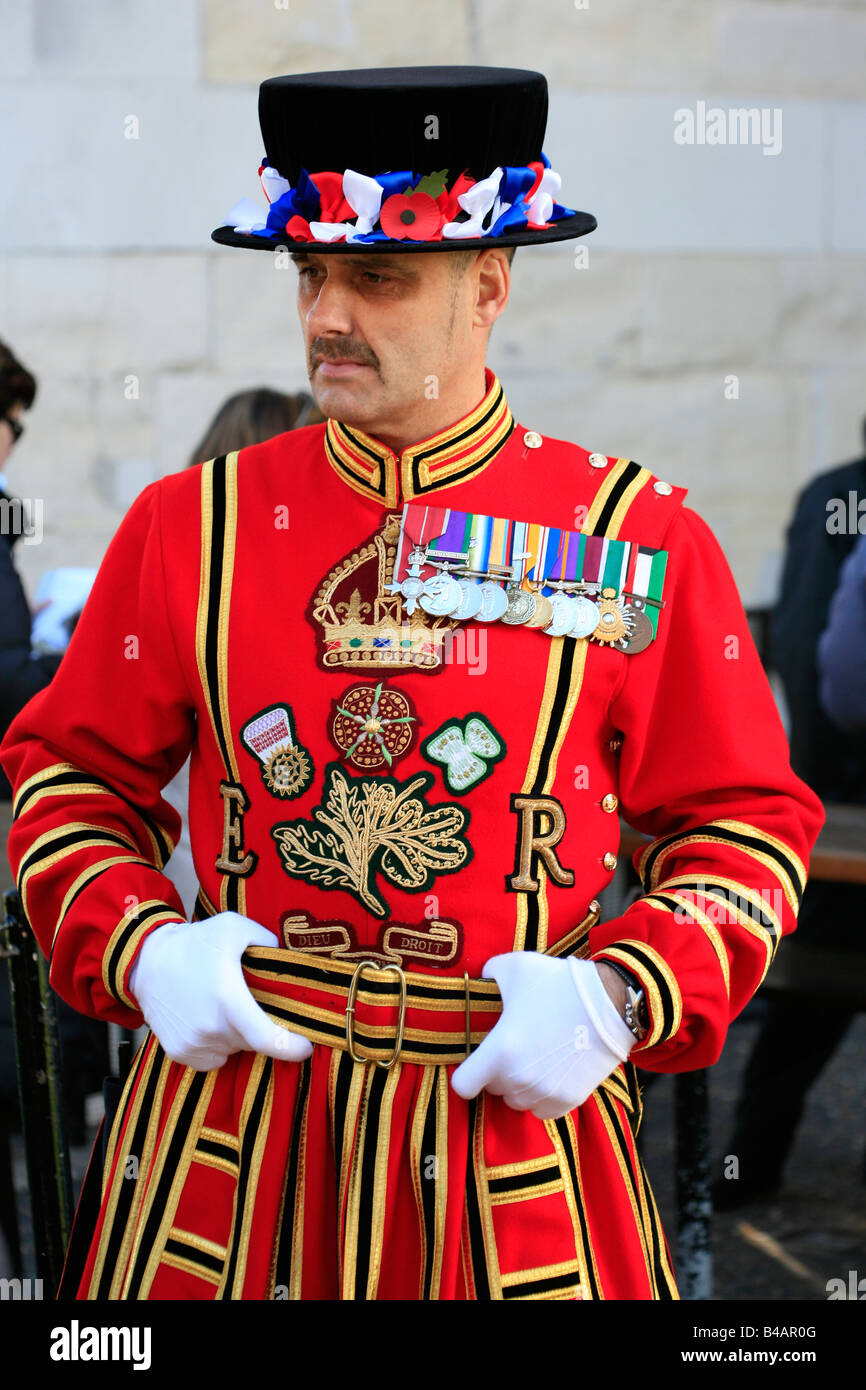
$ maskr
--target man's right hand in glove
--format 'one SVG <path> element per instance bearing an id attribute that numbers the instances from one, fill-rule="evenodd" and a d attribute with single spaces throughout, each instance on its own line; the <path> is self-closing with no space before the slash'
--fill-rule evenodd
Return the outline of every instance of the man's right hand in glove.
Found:
<path id="1" fill-rule="evenodd" d="M 248 946 L 278 947 L 278 938 L 264 926 L 230 910 L 200 922 L 167 924 L 151 932 L 144 940 L 129 976 L 129 990 L 169 1059 L 203 1072 L 221 1067 L 230 1055 L 244 1049 L 286 1061 L 302 1062 L 313 1053 L 311 1041 L 276 1024 L 255 1001 L 246 984 L 241 965 L 241 956 Z"/>

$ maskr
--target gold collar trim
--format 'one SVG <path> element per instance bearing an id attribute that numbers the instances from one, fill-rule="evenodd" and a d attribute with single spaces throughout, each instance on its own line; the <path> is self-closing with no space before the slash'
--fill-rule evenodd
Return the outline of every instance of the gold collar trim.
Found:
<path id="1" fill-rule="evenodd" d="M 387 446 L 372 436 L 332 418 L 328 419 L 325 435 L 325 451 L 332 468 L 350 487 L 390 508 L 437 489 L 461 483 L 481 472 L 492 460 L 512 433 L 515 423 L 499 380 L 490 368 L 485 368 L 486 394 L 478 406 L 456 423 L 428 438 L 406 448 L 399 457 Z"/>

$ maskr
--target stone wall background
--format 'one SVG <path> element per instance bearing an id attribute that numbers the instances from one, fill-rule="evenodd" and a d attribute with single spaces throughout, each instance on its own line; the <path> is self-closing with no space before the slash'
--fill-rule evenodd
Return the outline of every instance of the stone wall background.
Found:
<path id="1" fill-rule="evenodd" d="M 861 453 L 861 421 L 866 412 L 866 192 L 864 184 L 866 16 L 865 0 L 507 0 L 447 0 L 413 8 L 395 0 L 61 0 L 0 0 L 0 332 L 39 378 L 40 396 L 6 470 L 14 492 L 44 499 L 44 540 L 17 550 L 30 593 L 42 571 L 59 564 L 97 564 L 127 506 L 147 481 L 182 467 L 210 415 L 229 392 L 261 384 L 292 391 L 307 386 L 294 302 L 294 271 L 275 271 L 270 258 L 215 246 L 208 236 L 239 197 L 261 197 L 256 170 L 262 152 L 256 112 L 257 83 L 281 72 L 395 64 L 475 62 L 537 68 L 547 74 L 552 99 L 545 151 L 563 177 L 562 202 L 595 212 L 600 229 L 586 240 L 520 251 L 515 260 L 511 305 L 492 333 L 489 357 L 522 424 L 605 452 L 630 456 L 690 490 L 689 503 L 707 518 L 725 547 L 747 604 L 772 600 L 793 495 L 816 472 Z M 674 111 L 708 106 L 780 109 L 783 147 L 768 157 L 758 145 L 677 145 Z M 739 397 L 726 399 L 726 380 L 737 377 Z M 138 399 L 127 399 L 130 376 L 138 378 Z"/>

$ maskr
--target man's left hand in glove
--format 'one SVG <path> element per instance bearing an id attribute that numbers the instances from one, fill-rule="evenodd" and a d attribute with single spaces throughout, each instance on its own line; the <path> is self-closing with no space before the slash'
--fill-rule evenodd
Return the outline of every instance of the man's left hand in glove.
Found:
<path id="1" fill-rule="evenodd" d="M 450 1081 L 455 1092 L 467 1100 L 484 1089 L 501 1096 L 512 1109 L 529 1111 L 539 1119 L 559 1118 L 583 1103 L 617 1066 L 626 1060 L 637 1040 L 606 990 L 599 965 L 572 957 L 558 958 L 532 952 L 514 952 L 493 957 L 484 965 L 483 976 L 497 980 L 504 1005 L 501 1019 L 473 1053 L 455 1070 Z"/>

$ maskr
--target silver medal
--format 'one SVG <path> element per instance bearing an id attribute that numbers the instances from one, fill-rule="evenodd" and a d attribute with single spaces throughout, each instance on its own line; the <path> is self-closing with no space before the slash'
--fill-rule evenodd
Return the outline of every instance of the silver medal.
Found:
<path id="1" fill-rule="evenodd" d="M 480 607 L 477 616 L 479 621 L 488 622 L 500 619 L 506 610 L 508 603 L 508 597 L 501 585 L 491 580 L 486 580 L 478 586 L 481 597 Z"/>
<path id="2" fill-rule="evenodd" d="M 458 583 L 450 574 L 440 573 L 428 579 L 425 583 L 419 600 L 421 608 L 430 615 L 439 616 L 447 615 L 455 607 L 462 597 Z"/>
<path id="3" fill-rule="evenodd" d="M 551 597 L 550 601 L 552 606 L 553 615 L 547 627 L 543 629 L 548 636 L 559 637 L 568 634 L 574 622 L 575 616 L 576 600 L 562 591 L 556 591 Z"/>
<path id="4" fill-rule="evenodd" d="M 589 636 L 595 629 L 598 624 L 600 617 L 599 608 L 591 599 L 584 595 L 575 597 L 575 614 L 574 621 L 568 632 L 569 636 L 576 638 L 584 638 Z"/>
<path id="5" fill-rule="evenodd" d="M 473 581 L 463 578 L 456 581 L 460 592 L 460 599 L 456 607 L 450 610 L 448 616 L 461 621 L 472 619 L 478 614 L 482 601 L 481 586 Z"/>

